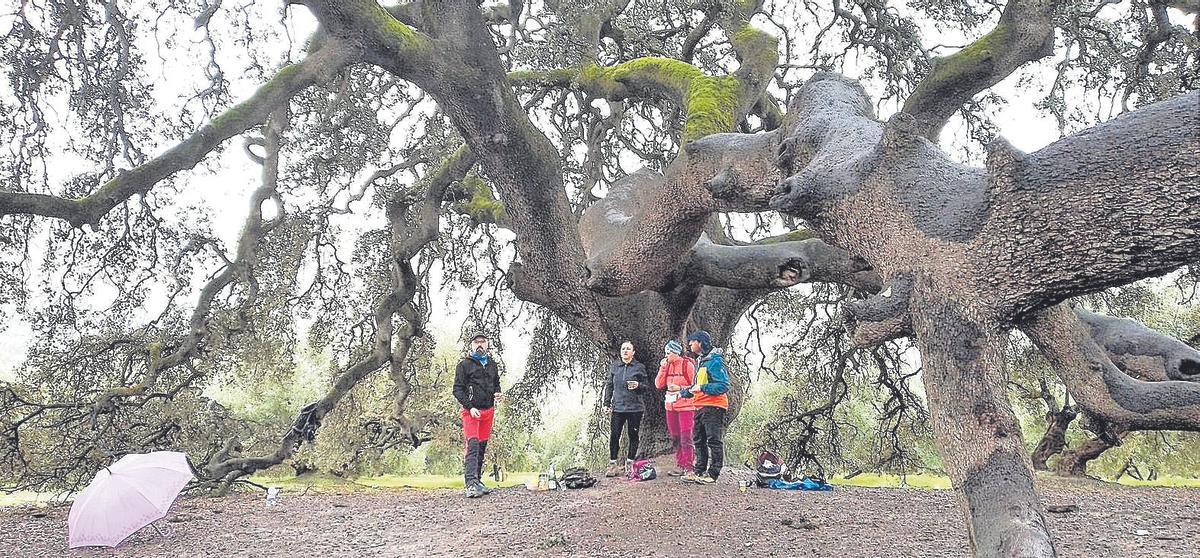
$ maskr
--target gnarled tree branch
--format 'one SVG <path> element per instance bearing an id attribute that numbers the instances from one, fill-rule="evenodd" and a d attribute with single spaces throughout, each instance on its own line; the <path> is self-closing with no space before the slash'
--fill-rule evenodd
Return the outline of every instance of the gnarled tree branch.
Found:
<path id="1" fill-rule="evenodd" d="M 1200 430 L 1200 383 L 1177 381 L 1145 381 L 1134 378 L 1119 369 L 1095 341 L 1087 323 L 1064 305 L 1060 305 L 1041 312 L 1029 319 L 1021 328 L 1047 358 L 1074 398 L 1085 409 L 1107 421 L 1132 429 Z"/>
<path id="2" fill-rule="evenodd" d="M 412 426 L 402 413 L 402 405 L 410 388 L 401 371 L 414 342 L 423 334 L 425 317 L 412 306 L 419 285 L 411 261 L 421 249 L 436 238 L 442 199 L 450 185 L 463 177 L 475 161 L 468 149 L 460 148 L 448 158 L 428 180 L 422 197 L 415 202 L 408 197 L 410 192 L 401 192 L 388 200 L 387 207 L 390 237 L 389 250 L 391 257 L 391 289 L 376 302 L 373 313 L 374 335 L 372 347 L 366 355 L 340 373 L 322 398 L 302 409 L 293 425 L 284 434 L 274 452 L 258 456 L 234 456 L 229 448 L 207 464 L 203 471 L 206 482 L 214 485 L 221 492 L 227 491 L 233 481 L 257 471 L 277 465 L 294 455 L 305 441 L 311 441 L 321 422 L 353 388 L 381 367 L 390 366 L 389 374 L 396 383 L 398 392 L 394 419 L 401 427 L 410 429 L 409 438 L 415 446 L 422 440 L 411 431 Z M 404 321 L 397 327 L 393 323 L 397 314 Z"/>
<path id="3" fill-rule="evenodd" d="M 134 195 L 145 193 L 161 181 L 182 170 L 191 168 L 224 141 L 262 123 L 276 109 L 287 104 L 294 95 L 309 86 L 328 80 L 356 59 L 352 50 L 333 42 L 324 46 L 302 61 L 283 68 L 248 99 L 228 109 L 181 142 L 157 157 L 135 168 L 122 172 L 88 196 L 73 200 L 45 194 L 13 192 L 0 192 L 0 215 L 17 214 L 31 214 L 62 219 L 77 227 L 89 224 L 95 226 L 105 214 Z"/>
<path id="4" fill-rule="evenodd" d="M 952 55 L 935 60 L 932 70 L 925 76 L 905 102 L 903 110 L 916 119 L 918 133 L 935 141 L 940 130 L 947 120 L 976 94 L 1004 79 L 1025 63 L 1052 55 L 1054 43 L 1054 2 L 1050 0 L 1011 0 L 1006 3 L 998 23 L 990 32 Z"/>
<path id="5" fill-rule="evenodd" d="M 716 244 L 703 235 L 680 267 L 680 279 L 706 285 L 737 289 L 777 289 L 810 282 L 832 282 L 863 289 L 877 285 L 878 278 L 863 261 L 852 258 L 849 254 L 818 239 L 762 244 L 754 244 L 733 246 Z"/>

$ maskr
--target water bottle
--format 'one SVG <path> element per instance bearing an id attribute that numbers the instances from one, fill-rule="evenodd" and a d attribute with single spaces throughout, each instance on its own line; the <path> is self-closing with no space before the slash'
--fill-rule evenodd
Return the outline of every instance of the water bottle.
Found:
<path id="1" fill-rule="evenodd" d="M 280 491 L 278 487 L 271 486 L 267 489 L 266 502 L 266 507 L 275 507 L 278 503 L 278 496 Z"/>
<path id="2" fill-rule="evenodd" d="M 549 467 L 548 474 L 548 489 L 552 490 L 556 490 L 558 484 L 553 463 L 551 463 Z"/>

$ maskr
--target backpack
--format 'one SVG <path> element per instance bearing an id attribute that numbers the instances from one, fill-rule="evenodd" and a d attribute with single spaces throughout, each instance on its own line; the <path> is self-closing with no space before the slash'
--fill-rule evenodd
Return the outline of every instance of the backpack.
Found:
<path id="1" fill-rule="evenodd" d="M 639 460 L 634 462 L 630 468 L 629 480 L 634 481 L 645 481 L 652 480 L 657 478 L 656 470 L 652 462 L 648 460 Z"/>
<path id="2" fill-rule="evenodd" d="M 589 473 L 586 469 L 578 467 L 566 469 L 559 481 L 561 485 L 568 489 L 578 489 L 587 488 L 595 485 L 599 481 Z"/>
<path id="3" fill-rule="evenodd" d="M 779 457 L 772 452 L 768 451 L 763 451 L 758 455 L 753 466 L 748 463 L 747 464 L 755 473 L 755 482 L 758 487 L 768 487 L 773 480 L 781 480 L 786 481 L 788 478 L 787 467 Z"/>

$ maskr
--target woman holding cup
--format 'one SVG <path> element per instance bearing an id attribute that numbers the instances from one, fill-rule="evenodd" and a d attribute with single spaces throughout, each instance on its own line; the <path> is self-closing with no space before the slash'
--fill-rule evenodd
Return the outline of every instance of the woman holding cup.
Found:
<path id="1" fill-rule="evenodd" d="M 634 359 L 635 351 L 632 342 L 626 341 L 621 345 L 620 358 L 612 363 L 610 370 L 610 378 L 606 383 L 603 397 L 605 413 L 611 416 L 609 464 L 605 477 L 614 477 L 627 474 L 638 450 L 640 425 L 644 411 L 642 395 L 647 389 L 647 375 L 644 365 Z M 618 455 L 622 430 L 628 433 L 628 451 L 624 466 L 618 464 Z"/>
<path id="2" fill-rule="evenodd" d="M 655 380 L 656 388 L 665 391 L 666 420 L 676 459 L 676 468 L 667 474 L 676 477 L 692 472 L 694 456 L 693 427 L 695 406 L 692 400 L 680 397 L 680 389 L 693 385 L 695 381 L 695 362 L 683 354 L 683 347 L 677 340 L 668 340 L 665 349 L 665 356 L 660 363 L 660 368 Z"/>

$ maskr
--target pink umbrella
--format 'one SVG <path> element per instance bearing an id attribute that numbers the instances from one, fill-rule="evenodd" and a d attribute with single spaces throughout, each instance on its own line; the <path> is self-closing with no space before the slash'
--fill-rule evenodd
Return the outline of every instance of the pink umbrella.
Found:
<path id="1" fill-rule="evenodd" d="M 182 452 L 159 451 L 146 454 L 130 454 L 98 472 L 95 478 L 75 499 L 68 517 L 70 548 L 85 546 L 115 546 L 135 532 L 165 515 L 182 488 L 193 478 L 192 470 Z"/>

